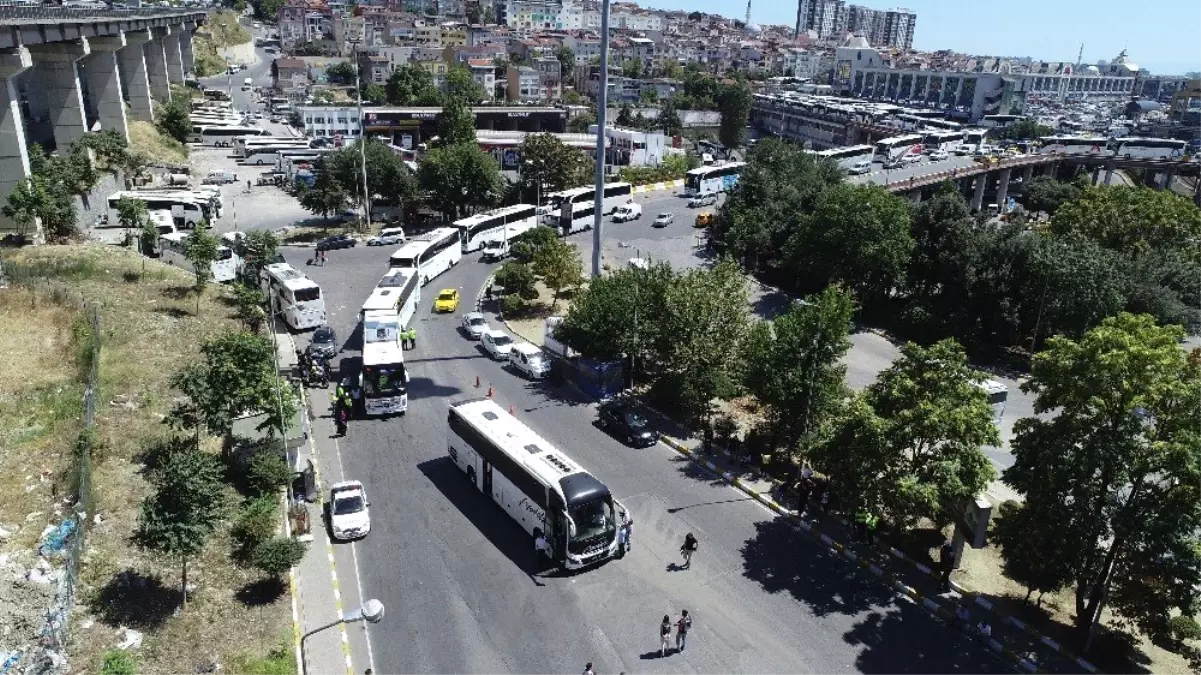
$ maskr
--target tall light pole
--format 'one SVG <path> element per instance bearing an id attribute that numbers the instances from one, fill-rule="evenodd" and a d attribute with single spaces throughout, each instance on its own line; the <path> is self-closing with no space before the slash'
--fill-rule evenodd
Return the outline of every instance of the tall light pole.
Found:
<path id="1" fill-rule="evenodd" d="M 601 12 L 600 58 L 601 64 L 599 83 L 597 119 L 596 160 L 592 264 L 592 278 L 601 276 L 601 250 L 603 218 L 605 162 L 608 67 L 609 35 L 609 20 L 610 0 L 603 0 Z"/>
<path id="2" fill-rule="evenodd" d="M 305 633 L 300 639 L 301 665 L 301 675 L 307 674 L 307 665 L 305 661 L 304 648 L 305 640 L 310 636 L 316 633 L 338 625 L 365 621 L 369 623 L 377 623 L 383 619 L 385 614 L 385 607 L 378 599 L 368 599 L 358 609 L 345 614 L 337 620 L 318 627 Z"/>
<path id="3" fill-rule="evenodd" d="M 361 161 L 362 182 L 363 182 L 364 227 L 369 227 L 371 222 L 370 211 L 370 194 L 367 181 L 366 148 L 367 139 L 364 121 L 362 101 L 362 93 L 358 45 L 362 41 L 365 31 L 365 20 L 357 18 L 352 21 L 352 26 L 348 40 L 353 46 L 353 57 L 355 62 L 356 92 L 357 114 L 360 127 L 360 136 L 359 140 Z"/>

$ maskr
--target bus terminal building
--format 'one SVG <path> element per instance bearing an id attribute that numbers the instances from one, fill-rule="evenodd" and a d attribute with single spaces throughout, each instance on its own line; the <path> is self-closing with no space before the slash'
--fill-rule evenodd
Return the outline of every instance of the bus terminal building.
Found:
<path id="1" fill-rule="evenodd" d="M 387 139 L 394 145 L 407 149 L 414 149 L 438 135 L 438 122 L 442 111 L 441 107 L 364 107 L 362 125 L 370 136 Z M 566 131 L 569 111 L 555 107 L 515 106 L 508 107 L 485 106 L 472 108 L 476 130 L 562 133 Z M 304 106 L 299 109 L 305 135 L 311 138 L 341 138 L 348 141 L 358 138 L 359 132 L 358 116 L 355 106 Z"/>

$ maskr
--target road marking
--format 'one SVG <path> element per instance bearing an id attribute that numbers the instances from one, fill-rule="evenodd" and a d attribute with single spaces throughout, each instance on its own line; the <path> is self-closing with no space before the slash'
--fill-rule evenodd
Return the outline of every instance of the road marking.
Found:
<path id="1" fill-rule="evenodd" d="M 360 602 L 365 602 L 357 552 L 357 542 L 351 542 L 350 546 L 352 554 L 353 569 Z M 368 656 L 368 665 L 372 673 L 376 672 L 375 667 L 373 650 L 370 635 L 370 631 L 365 623 L 363 625 L 363 632 L 366 643 Z M 339 472 L 345 479 L 345 474 L 341 456 L 339 439 L 335 438 L 334 443 Z M 349 653 L 347 657 L 348 669 L 350 662 Z M 349 675 L 353 675 L 352 671 Z"/>

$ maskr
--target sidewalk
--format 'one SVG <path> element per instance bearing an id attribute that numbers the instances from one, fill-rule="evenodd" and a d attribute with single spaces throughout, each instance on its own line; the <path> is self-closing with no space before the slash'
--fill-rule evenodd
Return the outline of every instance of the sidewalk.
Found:
<path id="1" fill-rule="evenodd" d="M 878 537 L 875 546 L 853 540 L 846 521 L 834 513 L 822 514 L 812 502 L 800 516 L 793 503 L 783 496 L 780 483 L 765 477 L 756 470 L 740 467 L 723 449 L 706 455 L 695 441 L 682 441 L 664 436 L 664 443 L 714 474 L 720 476 L 773 511 L 792 520 L 798 527 L 860 567 L 906 595 L 949 624 L 954 623 L 956 605 L 962 603 L 972 616 L 966 624 L 972 628 L 983 619 L 992 627 L 992 639 L 987 641 L 990 650 L 1011 662 L 1025 672 L 1063 673 L 1098 672 L 1096 667 L 1075 655 L 1050 639 L 1036 633 L 1020 619 L 997 612 L 988 600 L 974 595 L 954 582 L 950 591 L 943 591 L 937 571 L 910 558 Z"/>
<path id="2" fill-rule="evenodd" d="M 362 624 L 327 626 L 360 605 L 353 549 L 347 545 L 334 546 L 324 522 L 324 501 L 330 484 L 342 479 L 333 427 L 328 412 L 328 390 L 304 390 L 301 405 L 307 443 L 299 454 L 299 463 L 303 468 L 311 462 L 314 470 L 315 500 L 307 503 L 304 494 L 293 494 L 293 503 L 306 509 L 310 532 L 296 534 L 297 538 L 308 543 L 308 551 L 300 563 L 290 572 L 289 579 L 293 600 L 293 638 L 297 661 L 303 665 L 297 670 L 303 675 L 354 675 L 356 662 L 362 670 L 371 666 L 370 648 Z M 276 335 L 281 375 L 290 374 L 295 364 L 295 342 L 286 330 L 277 330 Z M 289 534 L 296 519 L 289 517 L 287 523 Z"/>

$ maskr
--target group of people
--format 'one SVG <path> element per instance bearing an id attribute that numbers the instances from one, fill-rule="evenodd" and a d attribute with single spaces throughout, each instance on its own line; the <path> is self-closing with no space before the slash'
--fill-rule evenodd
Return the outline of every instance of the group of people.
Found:
<path id="1" fill-rule="evenodd" d="M 354 408 L 354 402 L 352 394 L 344 384 L 339 383 L 333 392 L 331 392 L 331 406 L 336 428 L 337 436 L 344 437 L 348 429 L 348 423 Z"/>
<path id="2" fill-rule="evenodd" d="M 309 386 L 319 385 L 324 386 L 328 383 L 330 375 L 330 368 L 327 360 L 320 354 L 296 349 L 297 363 L 302 381 Z"/>
<path id="3" fill-rule="evenodd" d="M 675 621 L 676 638 L 676 652 L 683 652 L 686 646 L 687 636 L 692 626 L 692 619 L 688 611 L 683 609 L 680 618 Z M 672 630 L 672 623 L 669 615 L 665 615 L 659 627 L 660 643 L 660 657 L 666 656 L 670 645 L 670 638 Z"/>
<path id="4" fill-rule="evenodd" d="M 325 262 L 327 262 L 327 251 L 323 249 L 316 249 L 312 260 L 310 264 L 324 266 Z"/>

